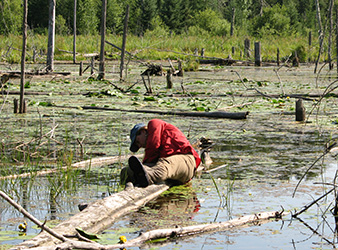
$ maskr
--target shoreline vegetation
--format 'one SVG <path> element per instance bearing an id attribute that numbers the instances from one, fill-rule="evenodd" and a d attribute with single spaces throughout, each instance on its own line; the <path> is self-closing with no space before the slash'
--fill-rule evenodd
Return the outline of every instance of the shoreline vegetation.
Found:
<path id="1" fill-rule="evenodd" d="M 176 60 L 194 60 L 198 57 L 200 57 L 203 49 L 203 57 L 226 58 L 231 58 L 235 60 L 248 61 L 254 61 L 254 42 L 261 42 L 261 50 L 262 62 L 277 62 L 277 51 L 279 51 L 280 62 L 290 62 L 296 51 L 300 63 L 313 63 L 317 60 L 319 48 L 319 43 L 312 42 L 309 46 L 309 41 L 307 36 L 293 35 L 286 37 L 270 36 L 259 38 L 244 36 L 202 36 L 171 35 L 157 36 L 154 34 L 147 34 L 143 37 L 132 35 L 128 35 L 126 46 L 126 50 L 133 55 L 133 60 L 165 60 L 169 59 Z M 21 49 L 22 45 L 21 36 L 9 35 L 8 36 L 0 35 L 0 63 L 19 63 L 21 59 Z M 78 35 L 76 39 L 76 61 L 89 60 L 100 52 L 100 35 Z M 27 41 L 27 52 L 26 63 L 44 63 L 46 60 L 48 35 L 35 35 L 29 34 Z M 56 35 L 54 61 L 73 61 L 73 35 L 64 36 Z M 119 60 L 121 55 L 120 51 L 109 44 L 105 43 L 105 50 L 106 60 Z M 121 46 L 123 37 L 109 34 L 106 37 L 106 41 L 117 46 Z M 245 53 L 245 49 L 244 45 L 247 38 L 250 42 L 249 53 Z M 325 61 L 327 57 L 327 52 L 325 49 L 320 58 L 320 62 Z"/>

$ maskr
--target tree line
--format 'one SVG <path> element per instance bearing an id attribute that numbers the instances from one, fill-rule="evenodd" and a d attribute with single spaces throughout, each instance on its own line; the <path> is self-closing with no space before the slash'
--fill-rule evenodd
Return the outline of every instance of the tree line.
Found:
<path id="1" fill-rule="evenodd" d="M 255 36 L 274 35 L 282 36 L 297 33 L 304 34 L 310 30 L 318 29 L 317 18 L 318 10 L 322 15 L 322 19 L 326 17 L 331 0 L 229 0 L 107 0 L 107 32 L 120 35 L 123 31 L 123 20 L 125 13 L 126 5 L 130 6 L 129 30 L 132 34 L 141 36 L 148 32 L 156 32 L 160 35 L 164 33 L 175 33 L 179 34 L 186 33 L 190 35 L 201 35 L 206 34 L 220 36 L 227 36 L 230 32 L 247 34 Z M 101 8 L 102 0 L 77 0 L 77 35 L 98 34 L 100 30 Z M 0 34 L 21 34 L 22 24 L 22 0 L 0 0 Z M 48 29 L 48 0 L 28 0 L 28 25 L 30 30 L 38 34 L 46 34 Z M 73 26 L 74 0 L 56 0 L 56 33 L 62 35 L 73 34 Z"/>

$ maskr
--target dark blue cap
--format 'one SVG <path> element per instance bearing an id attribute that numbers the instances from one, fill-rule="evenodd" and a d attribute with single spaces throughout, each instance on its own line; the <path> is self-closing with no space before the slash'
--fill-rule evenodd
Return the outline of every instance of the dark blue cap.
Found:
<path id="1" fill-rule="evenodd" d="M 137 133 L 139 130 L 140 129 L 146 126 L 144 123 L 139 123 L 137 124 L 131 129 L 130 134 L 131 143 L 130 147 L 130 151 L 135 152 L 136 152 L 140 149 L 139 148 L 136 144 L 134 144 L 135 142 Z"/>

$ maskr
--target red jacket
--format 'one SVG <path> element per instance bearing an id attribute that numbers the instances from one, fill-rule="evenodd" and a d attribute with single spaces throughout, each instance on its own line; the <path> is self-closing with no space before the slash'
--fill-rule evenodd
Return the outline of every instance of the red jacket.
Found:
<path id="1" fill-rule="evenodd" d="M 157 119 L 149 120 L 148 127 L 148 134 L 145 151 L 145 155 L 142 163 L 153 163 L 157 162 L 159 158 L 164 158 L 172 155 L 181 154 L 192 154 L 196 161 L 196 168 L 200 165 L 201 160 L 197 152 L 193 148 L 190 143 L 182 132 L 178 128 L 173 125 L 161 120 Z"/>

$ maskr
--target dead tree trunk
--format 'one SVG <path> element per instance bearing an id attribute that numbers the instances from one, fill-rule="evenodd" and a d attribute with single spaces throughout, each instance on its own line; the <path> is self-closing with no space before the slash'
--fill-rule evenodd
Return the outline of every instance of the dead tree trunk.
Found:
<path id="1" fill-rule="evenodd" d="M 105 44 L 106 26 L 106 20 L 107 4 L 107 0 L 102 0 L 102 8 L 101 33 L 101 44 L 100 55 L 99 72 L 98 79 L 100 80 L 104 79 L 105 75 Z"/>
<path id="2" fill-rule="evenodd" d="M 316 9 L 317 17 L 319 28 L 318 33 L 319 31 L 319 41 L 320 47 L 318 52 L 318 56 L 315 65 L 314 73 L 316 73 L 320 57 L 322 52 L 323 46 L 324 36 L 322 24 L 321 19 L 320 9 L 319 0 L 315 0 L 316 4 Z"/>
<path id="3" fill-rule="evenodd" d="M 49 19 L 48 38 L 48 44 L 47 61 L 47 65 L 46 70 L 49 71 L 53 71 L 54 69 L 54 60 L 55 40 L 55 22 L 56 4 L 56 0 L 50 0 L 49 3 Z"/>
<path id="4" fill-rule="evenodd" d="M 73 21 L 73 62 L 75 65 L 76 61 L 76 39 L 77 23 L 76 21 L 77 17 L 77 0 L 74 0 L 74 9 L 73 16 L 74 20 Z"/>
<path id="5" fill-rule="evenodd" d="M 332 70 L 333 68 L 333 66 L 331 56 L 331 51 L 332 35 L 333 25 L 332 14 L 334 2 L 333 0 L 330 0 L 329 13 L 328 12 L 329 20 L 329 29 L 328 46 L 328 57 L 329 69 Z"/>
<path id="6" fill-rule="evenodd" d="M 233 8 L 232 11 L 233 9 L 232 16 L 231 25 L 230 36 L 233 36 L 234 32 L 235 18 L 235 10 L 237 9 Z"/>
<path id="7" fill-rule="evenodd" d="M 27 22 L 28 4 L 28 0 L 24 0 L 23 20 L 23 27 L 22 25 L 23 33 L 23 43 L 22 48 L 21 67 L 21 71 L 20 90 L 20 102 L 19 113 L 25 113 L 26 111 L 25 105 L 24 102 L 24 92 L 25 72 L 25 63 L 26 55 L 27 31 Z"/>
<path id="8" fill-rule="evenodd" d="M 337 74 L 338 72 L 338 7 L 336 10 L 336 50 L 337 66 Z"/>
<path id="9" fill-rule="evenodd" d="M 129 5 L 127 5 L 126 10 L 125 18 L 124 23 L 123 38 L 122 45 L 121 56 L 120 73 L 120 80 L 123 80 L 124 70 L 124 62 L 125 52 L 126 42 L 128 26 L 129 12 Z"/>

